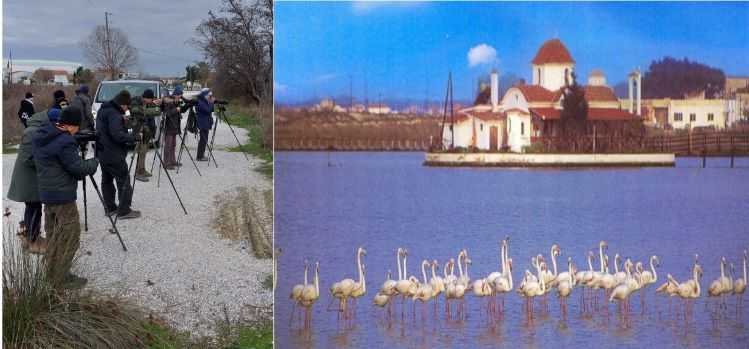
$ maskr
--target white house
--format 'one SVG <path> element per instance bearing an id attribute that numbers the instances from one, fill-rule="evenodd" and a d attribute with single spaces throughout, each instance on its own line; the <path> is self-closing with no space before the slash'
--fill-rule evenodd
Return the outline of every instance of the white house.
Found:
<path id="1" fill-rule="evenodd" d="M 372 114 L 389 114 L 391 110 L 390 107 L 385 104 L 377 103 L 379 104 L 370 104 L 368 107 L 368 112 Z"/>
<path id="2" fill-rule="evenodd" d="M 474 106 L 459 110 L 453 120 L 447 120 L 447 124 L 443 129 L 443 144 L 445 148 L 461 147 L 492 151 L 506 149 L 515 152 L 522 152 L 535 141 L 547 136 L 556 136 L 559 132 L 559 120 L 561 116 L 563 92 L 567 84 L 572 82 L 575 62 L 569 52 L 560 40 L 554 39 L 546 42 L 542 45 L 531 63 L 533 81 L 531 85 L 519 84 L 508 89 L 500 100 L 497 70 L 491 72 L 490 100 L 481 102 Z M 594 70 L 590 75 L 588 85 L 583 86 L 589 107 L 587 119 L 594 124 L 601 123 L 610 125 L 639 119 L 640 101 L 640 72 L 635 70 L 629 77 L 631 86 L 638 85 L 636 89 L 630 88 L 630 98 L 637 91 L 636 105 L 629 106 L 631 111 L 623 110 L 622 104 L 616 97 L 612 89 L 606 85 L 606 78 L 601 70 Z"/>

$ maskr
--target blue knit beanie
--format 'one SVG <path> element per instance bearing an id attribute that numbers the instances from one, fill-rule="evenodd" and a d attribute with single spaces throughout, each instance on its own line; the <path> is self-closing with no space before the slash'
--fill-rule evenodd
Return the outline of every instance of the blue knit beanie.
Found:
<path id="1" fill-rule="evenodd" d="M 183 95 L 183 91 L 181 86 L 179 85 L 177 85 L 172 93 L 173 96 L 179 96 Z"/>

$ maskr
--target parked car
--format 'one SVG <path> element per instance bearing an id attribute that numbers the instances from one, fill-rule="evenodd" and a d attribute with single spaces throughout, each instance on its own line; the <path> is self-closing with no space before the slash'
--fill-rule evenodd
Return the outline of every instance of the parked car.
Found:
<path id="1" fill-rule="evenodd" d="M 159 81 L 141 80 L 114 80 L 101 82 L 97 88 L 92 105 L 92 113 L 95 119 L 101 104 L 114 98 L 120 91 L 125 90 L 129 91 L 132 96 L 141 96 L 146 89 L 152 89 L 157 98 L 162 98 L 168 95 L 168 91 Z M 155 134 L 158 136 L 161 119 L 161 115 L 156 118 L 156 127 Z"/>

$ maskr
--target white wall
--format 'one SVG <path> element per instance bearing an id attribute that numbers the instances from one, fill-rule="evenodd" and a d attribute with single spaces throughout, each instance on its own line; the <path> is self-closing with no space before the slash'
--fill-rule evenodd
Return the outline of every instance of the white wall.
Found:
<path id="1" fill-rule="evenodd" d="M 700 127 L 706 127 L 713 126 L 718 129 L 723 129 L 726 124 L 726 100 L 672 100 L 669 106 L 668 122 L 673 128 Z M 682 113 L 682 117 L 681 121 L 676 121 L 674 116 L 678 113 Z M 695 114 L 696 120 L 690 122 L 690 114 Z M 713 121 L 708 121 L 708 114 L 713 113 Z"/>
<path id="2" fill-rule="evenodd" d="M 490 150 L 490 139 L 491 135 L 490 131 L 491 127 L 497 127 L 497 149 L 500 149 L 502 147 L 503 139 L 503 124 L 500 120 L 495 120 L 485 121 L 477 118 L 476 121 L 477 145 L 478 148 L 484 150 Z"/>
<path id="3" fill-rule="evenodd" d="M 472 129 L 472 124 L 471 120 L 467 120 L 456 124 L 454 127 L 454 147 L 467 147 L 471 145 Z M 444 148 L 449 149 L 451 143 L 451 139 L 452 135 L 449 126 L 447 122 L 443 131 L 443 142 Z"/>
<path id="4" fill-rule="evenodd" d="M 554 91 L 564 86 L 565 82 L 565 69 L 567 69 L 567 75 L 571 84 L 571 74 L 574 70 L 574 64 L 544 64 L 542 65 L 532 65 L 533 83 L 535 85 L 539 85 L 549 90 Z M 539 68 L 541 75 L 538 74 Z"/>
<path id="5" fill-rule="evenodd" d="M 530 145 L 531 128 L 530 115 L 521 113 L 516 111 L 511 111 L 507 113 L 508 126 L 508 141 L 511 151 L 516 152 L 522 152 L 524 146 Z"/>

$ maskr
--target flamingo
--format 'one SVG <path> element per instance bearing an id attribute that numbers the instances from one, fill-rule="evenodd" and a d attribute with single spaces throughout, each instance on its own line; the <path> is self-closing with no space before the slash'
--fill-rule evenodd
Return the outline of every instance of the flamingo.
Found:
<path id="1" fill-rule="evenodd" d="M 743 259 L 743 278 L 740 278 L 735 281 L 734 284 L 733 294 L 735 295 L 737 299 L 736 303 L 737 313 L 737 318 L 739 314 L 739 310 L 743 308 L 743 295 L 746 289 L 747 285 L 747 260 L 748 256 L 747 254 L 747 250 L 744 250 L 743 253 L 744 254 Z"/>
<path id="2" fill-rule="evenodd" d="M 558 275 L 556 280 L 557 284 L 557 289 L 558 297 L 560 301 L 560 306 L 562 310 L 563 316 L 566 318 L 567 311 L 566 306 L 566 300 L 570 295 L 574 286 L 574 282 L 573 275 L 574 275 L 572 261 L 571 257 L 568 257 L 568 272 L 564 272 Z"/>
<path id="3" fill-rule="evenodd" d="M 725 271 L 726 261 L 725 257 L 721 257 L 720 267 L 721 273 L 720 277 L 713 281 L 708 289 L 708 296 L 712 298 L 717 297 L 721 297 L 721 303 L 720 307 L 723 308 L 725 307 L 725 297 L 726 291 L 732 291 L 733 289 L 729 278 L 725 276 Z"/>
<path id="4" fill-rule="evenodd" d="M 432 286 L 428 281 L 425 267 L 432 264 L 427 260 L 423 260 L 421 265 L 422 277 L 423 282 L 419 284 L 412 298 L 414 302 L 417 300 L 421 301 L 422 305 L 422 319 L 424 319 L 424 311 L 426 303 L 434 297 L 435 297 L 434 290 Z"/>
<path id="5" fill-rule="evenodd" d="M 621 262 L 621 257 L 617 252 L 615 255 L 614 263 L 615 261 L 614 269 L 615 267 L 615 272 L 614 276 L 616 280 L 617 285 L 623 282 L 626 278 L 626 274 L 624 271 L 620 271 L 618 267 L 620 260 Z"/>
<path id="6" fill-rule="evenodd" d="M 534 297 L 542 295 L 546 292 L 546 286 L 543 278 L 541 275 L 542 271 L 537 259 L 534 257 L 532 261 L 537 270 L 538 277 L 534 277 L 532 273 L 528 270 L 525 271 L 525 277 L 518 290 L 521 295 L 526 298 L 526 310 L 527 318 L 532 321 L 533 312 L 532 309 Z"/>
<path id="7" fill-rule="evenodd" d="M 504 295 L 509 292 L 513 289 L 512 268 L 512 259 L 508 258 L 509 236 L 503 242 L 502 274 L 493 281 L 494 286 L 493 293 L 502 293 L 502 301 L 500 306 L 500 310 L 499 314 L 502 314 L 504 306 Z"/>
<path id="8" fill-rule="evenodd" d="M 413 283 L 412 279 L 407 278 L 407 257 L 408 253 L 406 249 L 399 249 L 398 257 L 403 256 L 402 268 L 403 268 L 401 273 L 400 257 L 398 258 L 399 266 L 399 279 L 396 284 L 396 290 L 401 296 L 401 302 L 402 318 L 404 315 L 404 311 L 405 299 L 408 295 L 409 291 L 413 288 Z"/>
<path id="9" fill-rule="evenodd" d="M 672 278 L 670 278 L 672 282 L 676 283 L 678 286 L 678 296 L 683 299 L 684 303 L 684 317 L 686 322 L 688 318 L 688 314 L 691 313 L 689 305 L 689 301 L 692 301 L 700 296 L 701 293 L 700 280 L 703 272 L 701 266 L 695 262 L 693 269 L 693 278 L 683 283 L 679 283 Z"/>
<path id="10" fill-rule="evenodd" d="M 585 301 L 585 295 L 586 291 L 585 288 L 589 288 L 590 284 L 593 280 L 595 272 L 592 265 L 592 260 L 596 257 L 592 251 L 589 251 L 587 259 L 589 270 L 585 271 L 580 271 L 576 273 L 575 278 L 579 282 L 581 287 L 584 287 L 583 292 L 581 292 L 581 301 L 582 303 L 581 310 L 587 309 L 587 304 Z"/>
<path id="11" fill-rule="evenodd" d="M 614 275 L 609 273 L 609 265 L 608 260 L 609 262 L 608 256 L 605 256 L 605 260 L 604 264 L 605 266 L 605 270 L 600 280 L 600 286 L 603 288 L 605 297 L 611 294 L 610 293 L 617 285 L 616 279 Z M 608 312 L 608 307 L 606 307 L 606 308 Z"/>
<path id="12" fill-rule="evenodd" d="M 317 261 L 315 265 L 315 270 L 314 285 L 306 285 L 302 291 L 300 303 L 305 309 L 305 328 L 309 328 L 311 324 L 311 308 L 314 303 L 318 300 L 320 295 L 319 286 L 319 261 Z"/>
<path id="13" fill-rule="evenodd" d="M 294 301 L 290 321 L 290 323 L 293 322 L 294 313 L 296 306 L 300 305 L 301 298 L 303 289 L 308 285 L 308 262 L 306 259 L 304 262 L 304 283 L 293 286 L 291 293 L 289 298 Z"/>
<path id="14" fill-rule="evenodd" d="M 380 307 L 383 307 L 390 304 L 390 297 L 396 294 L 396 293 L 394 284 L 397 282 L 391 279 L 391 270 L 388 270 L 387 274 L 387 278 L 380 290 L 376 294 L 373 299 L 373 304 Z M 388 308 L 388 319 L 390 316 L 391 310 L 392 309 Z M 389 284 L 390 281 L 392 284 L 392 288 Z"/>
<path id="15" fill-rule="evenodd" d="M 649 260 L 650 267 L 651 271 L 645 270 L 641 272 L 641 286 L 642 290 L 640 294 L 641 298 L 641 305 L 642 311 L 644 314 L 645 304 L 645 288 L 648 286 L 657 282 L 657 273 L 655 269 L 655 265 L 659 265 L 660 263 L 659 259 L 656 255 L 652 255 Z"/>
<path id="16" fill-rule="evenodd" d="M 359 276 L 359 282 L 354 281 L 353 279 L 347 278 L 333 284 L 330 288 L 330 293 L 334 298 L 338 298 L 340 302 L 338 311 L 343 312 L 344 319 L 348 317 L 347 306 L 348 297 L 351 297 L 355 290 L 357 294 L 362 295 L 365 290 L 364 278 L 364 274 L 362 266 L 362 256 L 366 255 L 366 252 L 362 246 L 357 249 L 357 264 Z"/>
<path id="17" fill-rule="evenodd" d="M 615 300 L 619 301 L 619 307 L 620 313 L 622 313 L 626 321 L 628 317 L 628 300 L 631 293 L 638 288 L 637 285 L 637 280 L 633 277 L 631 271 L 632 263 L 628 258 L 624 264 L 624 268 L 627 276 L 624 282 L 616 287 L 611 293 L 609 297 L 609 302 L 613 302 Z"/>

